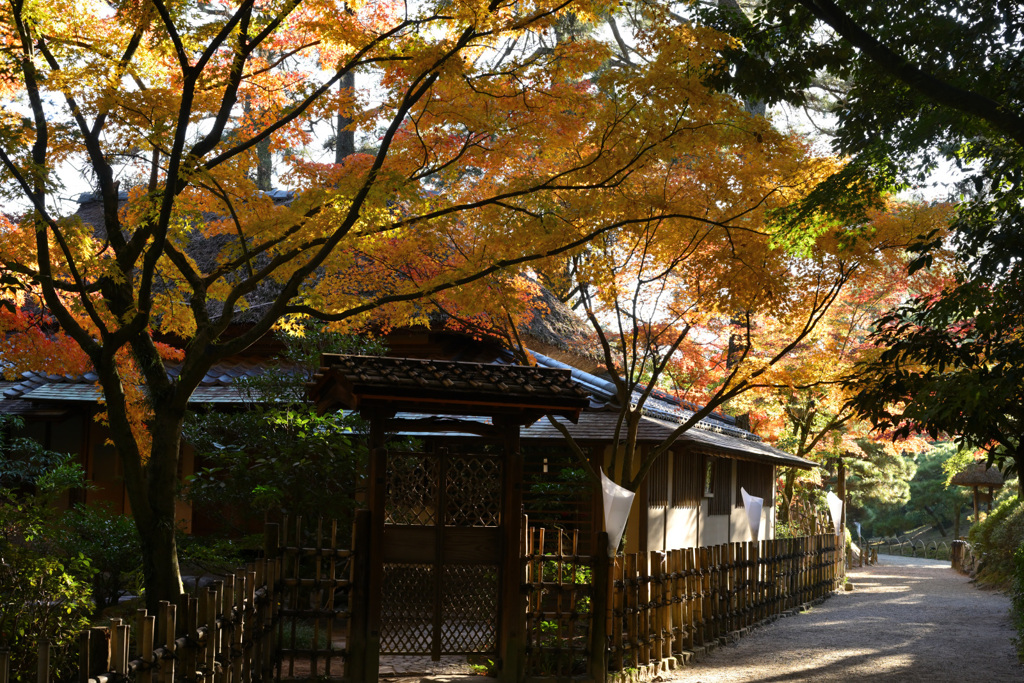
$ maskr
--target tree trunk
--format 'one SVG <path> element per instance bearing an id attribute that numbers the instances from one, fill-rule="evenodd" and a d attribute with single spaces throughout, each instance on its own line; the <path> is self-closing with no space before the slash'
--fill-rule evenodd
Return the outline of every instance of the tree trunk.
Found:
<path id="1" fill-rule="evenodd" d="M 794 493 L 796 472 L 794 468 L 790 468 L 786 471 L 783 496 L 783 504 L 780 516 L 780 522 L 786 524 L 791 523 L 791 509 Z"/>
<path id="2" fill-rule="evenodd" d="M 947 533 L 941 519 L 939 515 L 934 512 L 933 509 L 927 506 L 923 506 L 924 511 L 932 518 L 935 523 L 934 525 L 940 532 L 941 536 L 946 537 Z"/>
<path id="3" fill-rule="evenodd" d="M 256 144 L 257 165 L 256 172 L 256 184 L 258 189 L 267 192 L 273 189 L 272 182 L 273 161 L 270 146 L 270 139 L 268 138 Z"/>
<path id="4" fill-rule="evenodd" d="M 141 470 L 141 481 L 126 481 L 133 516 L 140 538 L 143 560 L 144 583 L 147 609 L 155 613 L 161 600 L 175 601 L 183 590 L 176 545 L 176 499 L 179 486 L 178 469 L 181 428 L 184 416 L 157 404 L 151 424 L 152 444 L 148 459 Z"/>
<path id="5" fill-rule="evenodd" d="M 355 131 L 350 128 L 354 120 L 342 113 L 338 113 L 336 120 L 337 131 L 335 143 L 335 163 L 340 163 L 348 156 L 355 153 Z M 339 81 L 339 92 L 345 97 L 354 97 L 355 83 L 354 72 L 350 71 L 341 77 Z"/>

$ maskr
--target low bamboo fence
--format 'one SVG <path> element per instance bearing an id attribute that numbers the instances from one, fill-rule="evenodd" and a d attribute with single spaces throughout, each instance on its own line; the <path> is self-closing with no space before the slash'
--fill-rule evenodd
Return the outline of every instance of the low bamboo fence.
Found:
<path id="1" fill-rule="evenodd" d="M 526 670 L 531 678 L 559 678 L 582 676 L 598 681 L 633 670 L 654 674 L 688 659 L 695 653 L 734 639 L 755 626 L 822 599 L 841 588 L 846 573 L 842 540 L 832 534 L 620 555 L 613 557 L 581 557 L 575 553 L 576 538 L 572 533 L 529 528 L 525 553 L 525 585 L 528 601 Z"/>
<path id="2" fill-rule="evenodd" d="M 300 518 L 288 523 L 267 525 L 264 557 L 192 594 L 181 595 L 177 603 L 161 602 L 155 615 L 142 608 L 129 618 L 113 618 L 109 627 L 93 628 L 79 634 L 78 683 L 244 683 L 275 680 L 342 679 L 348 660 L 349 627 L 360 629 L 365 623 L 351 618 L 350 602 L 365 603 L 365 597 L 351 589 L 356 568 L 351 550 L 339 547 L 341 541 L 348 543 L 348 534 L 340 535 L 337 522 L 321 521 L 307 529 Z M 39 642 L 36 682 L 44 683 L 56 680 L 50 666 L 51 643 Z M 354 543 L 365 545 L 368 513 L 359 512 L 353 529 Z M 8 654 L 0 648 L 0 683 L 10 683 Z"/>

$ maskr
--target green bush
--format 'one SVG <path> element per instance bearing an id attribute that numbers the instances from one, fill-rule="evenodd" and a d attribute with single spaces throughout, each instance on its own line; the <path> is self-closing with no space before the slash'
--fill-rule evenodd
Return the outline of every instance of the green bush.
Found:
<path id="1" fill-rule="evenodd" d="M 1014 553 L 1024 542 L 1024 507 L 1016 496 L 1004 501 L 983 521 L 972 526 L 969 533 L 969 540 L 975 548 L 975 554 L 984 557 L 977 577 L 980 582 L 993 585 L 1006 585 L 1014 574 Z"/>
<path id="2" fill-rule="evenodd" d="M 92 585 L 97 615 L 106 608 L 117 604 L 121 596 L 127 593 L 140 594 L 142 581 L 141 550 L 138 532 L 130 517 L 114 513 L 105 507 L 79 505 L 65 514 L 62 520 L 63 532 L 58 543 L 67 555 L 81 554 L 90 559 L 92 572 Z"/>
<path id="3" fill-rule="evenodd" d="M 68 677 L 76 665 L 75 646 L 79 632 L 88 626 L 93 606 L 89 582 L 92 569 L 85 555 L 64 556 L 51 542 L 58 531 L 47 509 L 33 500 L 19 499 L 9 492 L 0 492 L 0 646 L 10 650 L 10 680 L 34 680 L 38 645 L 44 638 L 51 642 L 51 680 L 62 680 Z"/>
<path id="4" fill-rule="evenodd" d="M 1012 604 L 1011 608 L 1012 618 L 1017 634 L 1015 641 L 1018 657 L 1024 662 L 1024 544 L 1016 549 L 1013 556 L 1014 566 L 1013 584 L 1011 594 Z"/>

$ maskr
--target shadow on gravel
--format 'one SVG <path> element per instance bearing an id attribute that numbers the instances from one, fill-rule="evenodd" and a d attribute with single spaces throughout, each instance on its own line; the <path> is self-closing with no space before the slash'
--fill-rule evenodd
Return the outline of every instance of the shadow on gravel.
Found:
<path id="1" fill-rule="evenodd" d="M 1017 662 L 1011 641 L 1013 635 L 1008 616 L 1008 598 L 998 593 L 980 591 L 941 562 L 923 561 L 870 567 L 850 572 L 855 591 L 839 594 L 805 613 L 777 621 L 740 641 L 736 646 L 718 649 L 697 665 L 681 670 L 675 680 L 708 683 L 759 681 L 846 681 L 856 677 L 884 681 L 1024 681 L 1024 668 Z"/>

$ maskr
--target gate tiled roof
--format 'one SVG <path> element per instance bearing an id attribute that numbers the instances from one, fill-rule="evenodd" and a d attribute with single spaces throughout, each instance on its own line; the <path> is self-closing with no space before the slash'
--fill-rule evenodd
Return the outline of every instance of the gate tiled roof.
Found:
<path id="1" fill-rule="evenodd" d="M 589 404 L 589 393 L 573 381 L 568 371 L 551 368 L 398 358 L 325 354 L 322 358 L 322 368 L 314 379 L 311 394 L 319 409 L 325 411 L 336 407 L 358 408 L 370 405 L 385 405 L 397 410 L 415 411 L 419 407 L 435 411 L 475 415 L 522 410 L 563 415 L 575 421 L 580 411 Z"/>

